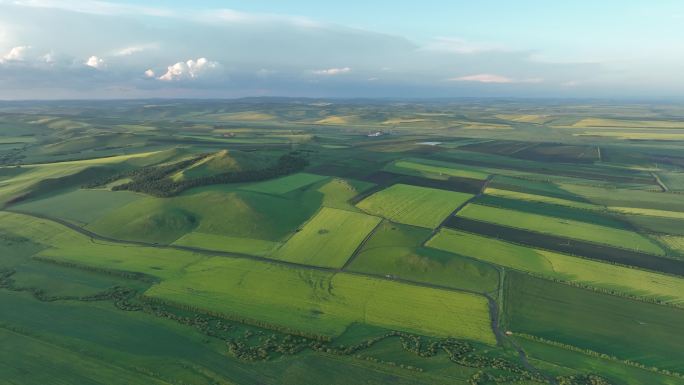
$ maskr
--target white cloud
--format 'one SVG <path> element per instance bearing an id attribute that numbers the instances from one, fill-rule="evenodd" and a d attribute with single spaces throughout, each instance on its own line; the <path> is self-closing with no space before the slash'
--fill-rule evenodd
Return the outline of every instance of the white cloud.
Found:
<path id="1" fill-rule="evenodd" d="M 45 63 L 49 64 L 53 64 L 56 61 L 54 53 L 50 52 L 45 54 L 39 58 Z"/>
<path id="2" fill-rule="evenodd" d="M 19 61 L 25 61 L 27 58 L 27 54 L 31 47 L 29 46 L 15 46 L 6 54 L 0 59 L 0 62 Z"/>
<path id="3" fill-rule="evenodd" d="M 448 79 L 449 81 L 468 82 L 472 82 L 492 84 L 502 84 L 521 83 L 525 83 L 534 84 L 543 82 L 543 78 L 531 78 L 517 79 L 495 74 L 473 74 L 475 75 L 470 75 L 452 78 Z"/>
<path id="4" fill-rule="evenodd" d="M 84 63 L 85 65 L 96 69 L 100 69 L 104 67 L 105 63 L 103 59 L 98 57 L 99 56 L 90 56 L 88 60 Z"/>
<path id="5" fill-rule="evenodd" d="M 433 40 L 422 47 L 422 50 L 429 51 L 463 54 L 474 54 L 495 51 L 506 51 L 500 46 L 492 44 L 469 41 L 461 38 L 442 37 L 438 37 Z"/>
<path id="6" fill-rule="evenodd" d="M 154 46 L 150 45 L 139 45 L 135 46 L 132 46 L 123 48 L 115 52 L 114 53 L 115 56 L 130 56 L 137 53 L 143 52 L 152 48 Z"/>
<path id="7" fill-rule="evenodd" d="M 349 67 L 344 67 L 340 68 L 333 68 L 317 70 L 313 71 L 314 74 L 318 75 L 322 75 L 331 76 L 343 74 L 351 72 L 351 68 Z"/>
<path id="8" fill-rule="evenodd" d="M 155 72 L 151 69 L 147 69 L 144 73 L 145 76 L 149 78 L 154 78 L 155 76 Z"/>
<path id="9" fill-rule="evenodd" d="M 167 67 L 167 72 L 158 78 L 159 80 L 166 81 L 170 81 L 188 79 L 193 79 L 198 77 L 209 71 L 218 67 L 218 63 L 216 62 L 210 61 L 203 57 L 196 60 L 197 61 L 191 59 L 185 62 L 177 62 L 176 64 Z"/>
<path id="10" fill-rule="evenodd" d="M 514 83 L 514 80 L 511 78 L 499 75 L 493 74 L 476 74 L 474 75 L 470 75 L 453 78 L 448 79 L 451 81 L 474 82 L 485 83 L 496 83 L 500 84 L 509 83 Z"/>

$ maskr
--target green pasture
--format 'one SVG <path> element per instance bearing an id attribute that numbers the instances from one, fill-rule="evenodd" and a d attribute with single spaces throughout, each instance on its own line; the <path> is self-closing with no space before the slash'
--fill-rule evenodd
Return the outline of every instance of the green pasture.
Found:
<path id="1" fill-rule="evenodd" d="M 299 173 L 271 180 L 256 183 L 244 186 L 242 189 L 249 191 L 271 194 L 285 194 L 323 180 L 327 178 L 326 176 L 306 173 Z"/>
<path id="2" fill-rule="evenodd" d="M 535 249 L 465 232 L 448 229 L 442 229 L 428 242 L 427 246 L 484 261 L 551 279 L 559 280 L 632 296 L 655 300 L 679 306 L 684 306 L 684 280 L 678 277 L 600 262 L 544 250 Z"/>
<path id="3" fill-rule="evenodd" d="M 146 292 L 146 296 L 228 315 L 261 321 L 295 330 L 322 335 L 335 336 L 341 334 L 350 323 L 359 322 L 423 334 L 439 336 L 452 336 L 477 340 L 488 343 L 495 343 L 489 324 L 489 315 L 486 298 L 475 295 L 410 285 L 389 281 L 341 273 L 333 274 L 314 270 L 296 269 L 274 264 L 237 259 L 221 258 L 212 258 L 185 268 L 185 274 L 175 279 L 171 279 L 154 286 Z"/>
<path id="4" fill-rule="evenodd" d="M 457 216 L 481 221 L 553 235 L 597 243 L 659 255 L 665 254 L 662 248 L 647 237 L 629 230 L 597 225 L 590 223 L 544 215 L 534 214 L 513 210 L 475 204 L 470 204 L 459 212 Z"/>
<path id="5" fill-rule="evenodd" d="M 653 372 L 649 370 L 635 367 L 606 358 L 597 357 L 583 353 L 522 337 L 516 337 L 516 342 L 523 348 L 532 364 L 537 368 L 561 375 L 576 374 L 587 374 L 591 373 L 598 374 L 617 384 L 634 385 L 650 384 L 657 385 L 676 385 L 680 383 L 681 379 Z"/>
<path id="6" fill-rule="evenodd" d="M 245 254 L 257 256 L 265 256 L 271 253 L 280 246 L 280 243 L 266 240 L 250 238 L 236 237 L 227 236 L 216 234 L 211 234 L 199 232 L 190 232 L 173 242 L 173 245 L 192 247 L 202 249 L 230 252 L 241 254 Z"/>
<path id="7" fill-rule="evenodd" d="M 176 241 L 187 234 L 195 232 L 225 236 L 279 241 L 293 231 L 319 208 L 323 196 L 315 191 L 306 192 L 300 197 L 289 198 L 233 189 L 221 186 L 211 186 L 206 188 L 194 189 L 182 195 L 170 198 L 147 197 L 128 204 L 88 225 L 88 229 L 97 233 L 121 239 L 168 244 Z"/>
<path id="8" fill-rule="evenodd" d="M 417 158 L 408 158 L 410 159 L 400 160 L 388 165 L 385 170 L 412 175 L 431 177 L 441 179 L 448 177 L 459 177 L 484 180 L 488 177 L 487 173 L 475 167 L 471 167 L 464 165 Z"/>
<path id="9" fill-rule="evenodd" d="M 381 216 L 395 222 L 427 228 L 435 228 L 457 208 L 468 200 L 472 198 L 470 194 L 402 184 L 395 184 L 374 194 L 358 203 L 357 207 L 371 214 Z"/>
<path id="10" fill-rule="evenodd" d="M 127 191 L 91 190 L 86 190 L 80 189 L 61 194 L 52 196 L 42 199 L 18 204 L 13 206 L 12 209 L 29 212 L 70 221 L 80 225 L 85 225 L 94 221 L 106 215 L 110 212 L 117 210 L 128 204 L 144 198 L 144 195 Z"/>
<path id="11" fill-rule="evenodd" d="M 419 282 L 435 284 L 447 287 L 484 292 L 488 292 L 496 290 L 498 283 L 498 271 L 487 264 L 453 254 L 434 249 L 423 247 L 422 244 L 429 238 L 431 230 L 412 226 L 397 224 L 385 221 L 378 228 L 369 239 L 349 266 L 349 270 L 367 273 L 392 276 Z"/>
<path id="12" fill-rule="evenodd" d="M 275 259 L 314 266 L 341 268 L 352 255 L 355 250 L 374 228 L 380 223 L 380 218 L 360 213 L 324 207 L 298 231 L 276 252 L 271 257 Z"/>
<path id="13" fill-rule="evenodd" d="M 507 274 L 506 286 L 505 316 L 507 325 L 511 330 L 578 347 L 664 369 L 674 370 L 680 372 L 684 371 L 684 363 L 679 357 L 684 341 L 684 325 L 681 321 L 684 316 L 684 310 L 666 306 L 646 303 L 572 287 L 531 277 L 524 274 Z"/>

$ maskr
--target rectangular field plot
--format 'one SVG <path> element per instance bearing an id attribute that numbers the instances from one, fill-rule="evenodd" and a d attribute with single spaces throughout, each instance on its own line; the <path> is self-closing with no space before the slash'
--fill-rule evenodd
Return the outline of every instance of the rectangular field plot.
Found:
<path id="1" fill-rule="evenodd" d="M 358 322 L 432 336 L 451 336 L 475 340 L 494 345 L 495 341 L 490 325 L 488 303 L 485 297 L 472 294 L 423 287 L 343 273 L 334 274 L 320 271 L 291 268 L 274 264 L 239 259 L 213 258 L 188 267 L 185 274 L 179 278 L 165 281 L 145 292 L 148 297 L 222 314 L 227 317 L 246 321 L 257 320 L 282 328 L 306 334 L 329 336 L 340 335 L 352 322 Z"/>
<path id="2" fill-rule="evenodd" d="M 380 222 L 381 218 L 360 213 L 325 207 L 298 231 L 271 257 L 275 259 L 316 266 L 341 268 L 361 242 Z"/>
<path id="3" fill-rule="evenodd" d="M 490 196 L 519 200 L 531 202 L 544 203 L 581 209 L 592 210 L 598 210 L 602 207 L 589 203 L 543 195 L 533 194 L 522 192 L 490 187 L 489 187 L 485 189 L 484 193 Z"/>
<path id="4" fill-rule="evenodd" d="M 527 213 L 520 211 L 472 204 L 467 206 L 458 213 L 460 217 L 503 225 L 532 231 L 603 244 L 621 248 L 659 255 L 665 254 L 661 247 L 646 237 L 632 231 L 597 225 L 585 222 L 542 215 Z"/>
<path id="5" fill-rule="evenodd" d="M 374 232 L 347 269 L 353 271 L 397 277 L 414 281 L 422 282 L 460 289 L 466 289 L 481 292 L 490 292 L 496 290 L 499 282 L 498 270 L 488 264 L 435 249 L 424 247 L 423 243 L 431 236 L 431 230 L 412 226 L 398 224 L 384 221 Z"/>
<path id="6" fill-rule="evenodd" d="M 173 245 L 193 247 L 205 249 L 222 251 L 259 256 L 264 256 L 269 254 L 279 246 L 279 243 L 266 240 L 218 235 L 199 232 L 190 232 L 173 243 Z"/>
<path id="7" fill-rule="evenodd" d="M 507 274 L 506 286 L 505 317 L 511 330 L 578 347 L 641 363 L 646 365 L 680 372 L 684 371 L 684 362 L 681 358 L 681 348 L 684 344 L 684 310 L 661 305 L 651 304 L 589 291 L 535 278 L 522 274 Z"/>
<path id="8" fill-rule="evenodd" d="M 408 159 L 397 161 L 388 166 L 386 170 L 405 174 L 440 178 L 449 177 L 458 177 L 483 180 L 487 178 L 488 174 L 482 170 L 474 167 L 451 163 L 422 159 Z"/>
<path id="9" fill-rule="evenodd" d="M 684 279 L 672 276 L 585 259 L 548 251 L 531 248 L 469 233 L 448 229 L 443 229 L 428 242 L 427 246 L 481 260 L 548 278 L 584 285 L 636 297 L 659 301 L 678 306 L 684 306 Z"/>
<path id="10" fill-rule="evenodd" d="M 260 182 L 245 186 L 241 189 L 246 190 L 270 194 L 284 194 L 299 189 L 328 178 L 327 176 L 305 173 L 299 173 L 271 180 Z"/>
<path id="11" fill-rule="evenodd" d="M 463 193 L 399 184 L 395 184 L 388 188 L 378 192 L 358 203 L 357 206 L 368 213 L 384 217 L 395 222 L 428 228 L 435 228 L 457 208 L 470 199 L 472 195 Z"/>

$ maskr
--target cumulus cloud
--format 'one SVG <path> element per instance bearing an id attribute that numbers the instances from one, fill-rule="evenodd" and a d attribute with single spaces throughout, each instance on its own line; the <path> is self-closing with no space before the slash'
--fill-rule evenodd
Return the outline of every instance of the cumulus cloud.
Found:
<path id="1" fill-rule="evenodd" d="M 0 62 L 23 61 L 27 60 L 28 51 L 32 48 L 29 46 L 18 46 L 14 47 L 0 59 Z"/>
<path id="2" fill-rule="evenodd" d="M 470 75 L 452 78 L 448 79 L 449 81 L 468 82 L 499 84 L 524 83 L 540 83 L 544 80 L 540 78 L 533 78 L 517 79 L 495 74 L 473 74 L 475 75 Z"/>
<path id="3" fill-rule="evenodd" d="M 155 76 L 155 72 L 151 69 L 147 69 L 144 73 L 144 75 L 148 78 L 154 78 Z"/>
<path id="4" fill-rule="evenodd" d="M 339 68 L 333 68 L 317 70 L 313 71 L 314 74 L 318 75 L 322 75 L 331 76 L 343 74 L 351 72 L 351 68 L 349 67 L 343 67 Z"/>
<path id="5" fill-rule="evenodd" d="M 185 62 L 177 62 L 176 64 L 167 67 L 167 72 L 159 77 L 158 79 L 164 81 L 185 80 L 190 79 L 194 79 L 218 67 L 218 63 L 202 57 L 195 60 L 197 61 L 191 59 Z"/>
<path id="6" fill-rule="evenodd" d="M 101 58 L 97 56 L 90 56 L 86 62 L 84 63 L 85 65 L 96 69 L 100 69 L 104 67 L 105 63 L 104 59 Z"/>

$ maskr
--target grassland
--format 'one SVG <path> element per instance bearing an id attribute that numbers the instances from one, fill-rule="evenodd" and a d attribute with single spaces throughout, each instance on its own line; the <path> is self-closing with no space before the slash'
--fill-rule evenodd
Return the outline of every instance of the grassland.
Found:
<path id="1" fill-rule="evenodd" d="M 579 209 L 592 210 L 597 210 L 601 208 L 599 206 L 588 203 L 554 197 L 544 195 L 534 194 L 497 188 L 487 187 L 484 192 L 487 195 L 511 199 L 533 202 L 537 202 L 570 207 Z"/>
<path id="2" fill-rule="evenodd" d="M 197 232 L 190 232 L 173 242 L 172 245 L 184 246 L 203 249 L 221 251 L 258 256 L 265 256 L 270 254 L 280 246 L 280 243 L 266 240 L 241 237 L 235 237 Z"/>
<path id="3" fill-rule="evenodd" d="M 431 230 L 422 228 L 397 224 L 385 221 L 378 228 L 365 244 L 348 268 L 352 271 L 377 274 L 383 276 L 388 275 L 414 281 L 435 284 L 453 288 L 470 290 L 482 292 L 491 292 L 496 290 L 499 278 L 497 270 L 490 265 L 438 250 L 423 247 L 423 243 L 430 237 Z"/>
<path id="4" fill-rule="evenodd" d="M 243 187 L 244 190 L 270 194 L 285 194 L 323 180 L 327 178 L 326 176 L 304 173 L 298 173 L 273 180 L 256 183 Z"/>
<path id="5" fill-rule="evenodd" d="M 530 385 L 542 382 L 503 380 L 502 359 L 518 367 L 526 366 L 510 339 L 524 350 L 533 368 L 548 377 L 596 373 L 614 385 L 679 384 L 682 378 L 667 374 L 665 370 L 682 372 L 684 223 L 682 135 L 684 107 L 665 103 L 659 105 L 470 100 L 409 103 L 330 100 L 247 99 L 214 101 L 0 102 L 0 203 L 7 209 L 0 212 L 0 310 L 0 369 L 1 384 L 186 384 L 193 385 L 444 384 L 469 385 L 479 377 L 495 376 L 478 384 Z M 226 183 L 206 186 L 198 182 L 229 173 L 263 170 L 285 154 L 301 154 L 297 173 L 252 183 L 213 178 Z M 167 182 L 188 187 L 167 198 L 113 190 L 137 179 L 143 185 L 139 191 L 163 193 Z M 496 346 L 491 324 L 498 313 L 502 331 L 513 330 Z M 448 346 L 474 349 L 463 362 L 444 349 Z M 449 215 L 468 201 L 462 217 Z M 449 335 L 464 340 L 444 342 Z"/>
<path id="6" fill-rule="evenodd" d="M 407 173 L 410 175 L 417 175 L 429 177 L 443 178 L 446 176 L 460 177 L 483 180 L 487 178 L 488 174 L 476 168 L 450 163 L 431 160 L 420 159 L 416 158 L 397 161 L 386 167 L 387 170 L 402 173 Z"/>
<path id="7" fill-rule="evenodd" d="M 603 290 L 680 306 L 684 306 L 684 280 L 677 277 L 594 261 L 548 251 L 531 248 L 473 234 L 449 229 L 442 229 L 428 242 L 427 246 L 522 271 L 547 278 L 578 284 Z"/>
<path id="8" fill-rule="evenodd" d="M 658 255 L 665 255 L 661 247 L 648 238 L 632 231 L 596 225 L 590 223 L 522 212 L 518 211 L 474 204 L 470 204 L 458 213 L 458 216 L 466 218 L 544 233 L 603 244 L 621 248 L 637 250 Z"/>
<path id="9" fill-rule="evenodd" d="M 674 172 L 662 171 L 657 173 L 662 182 L 666 185 L 669 190 L 676 191 L 680 191 L 684 190 L 684 173 L 680 172 Z"/>
<path id="10" fill-rule="evenodd" d="M 258 320 L 309 333 L 331 336 L 340 335 L 352 322 L 364 322 L 374 325 L 437 336 L 452 336 L 477 340 L 491 344 L 495 341 L 489 325 L 489 315 L 486 298 L 475 295 L 408 285 L 395 282 L 341 273 L 334 274 L 310 270 L 301 270 L 270 264 L 236 259 L 212 258 L 188 267 L 180 278 L 165 281 L 146 292 L 147 296 L 224 314 Z"/>
<path id="11" fill-rule="evenodd" d="M 618 119 L 596 118 L 585 118 L 572 125 L 573 127 L 582 128 L 648 128 L 660 129 L 677 128 L 684 128 L 684 122 L 679 121 L 657 120 L 628 120 Z"/>
<path id="12" fill-rule="evenodd" d="M 167 250 L 149 247 L 132 246 L 91 240 L 90 238 L 51 221 L 30 217 L 25 215 L 2 212 L 0 216 L 0 230 L 6 233 L 26 238 L 43 247 L 35 256 L 55 261 L 77 264 L 94 268 L 118 270 L 130 272 L 138 272 L 161 278 L 166 278 L 176 275 L 187 265 L 202 259 L 204 257 L 188 252 L 173 250 Z"/>
<path id="13" fill-rule="evenodd" d="M 577 185 L 565 184 L 561 186 L 569 192 L 585 198 L 589 202 L 605 206 L 614 207 L 625 207 L 651 209 L 670 211 L 684 211 L 684 203 L 680 194 L 673 194 L 657 192 L 642 191 L 620 188 L 609 188 L 584 185 Z"/>
<path id="14" fill-rule="evenodd" d="M 121 239 L 161 243 L 172 243 L 191 232 L 274 241 L 279 241 L 295 230 L 319 208 L 322 197 L 320 193 L 313 191 L 305 194 L 299 199 L 289 199 L 273 195 L 232 189 L 219 186 L 192 190 L 183 195 L 165 199 L 147 197 L 124 206 L 88 225 L 88 229 L 97 233 Z"/>
<path id="15" fill-rule="evenodd" d="M 613 297 L 534 278 L 520 274 L 509 274 L 507 284 L 505 307 L 506 321 L 511 330 L 528 334 L 598 352 L 656 367 L 680 372 L 684 371 L 684 365 L 678 357 L 684 338 L 683 324 L 679 321 L 684 315 L 684 310 Z"/>
<path id="16" fill-rule="evenodd" d="M 325 207 L 299 230 L 271 257 L 279 260 L 315 266 L 341 268 L 348 260 L 359 245 L 380 222 L 380 218 L 364 214 L 337 209 Z"/>
<path id="17" fill-rule="evenodd" d="M 138 194 L 133 192 L 121 191 L 116 192 L 105 190 L 83 190 L 79 189 L 63 194 L 47 197 L 43 199 L 23 203 L 13 206 L 14 209 L 68 220 L 81 225 L 85 225 L 95 221 L 113 211 L 119 209 L 128 204 L 144 198 L 144 195 Z"/>
<path id="18" fill-rule="evenodd" d="M 635 385 L 647 384 L 662 385 L 677 385 L 681 380 L 675 377 L 656 373 L 649 370 L 635 367 L 606 358 L 602 358 L 581 352 L 575 351 L 526 338 L 516 338 L 517 343 L 525 350 L 531 363 L 539 368 L 563 375 L 574 374 L 596 373 L 618 384 Z"/>
<path id="19" fill-rule="evenodd" d="M 396 222 L 427 228 L 435 228 L 453 211 L 473 196 L 469 194 L 401 184 L 395 184 L 388 188 L 378 192 L 358 203 L 357 207 L 373 215 L 378 215 Z"/>

